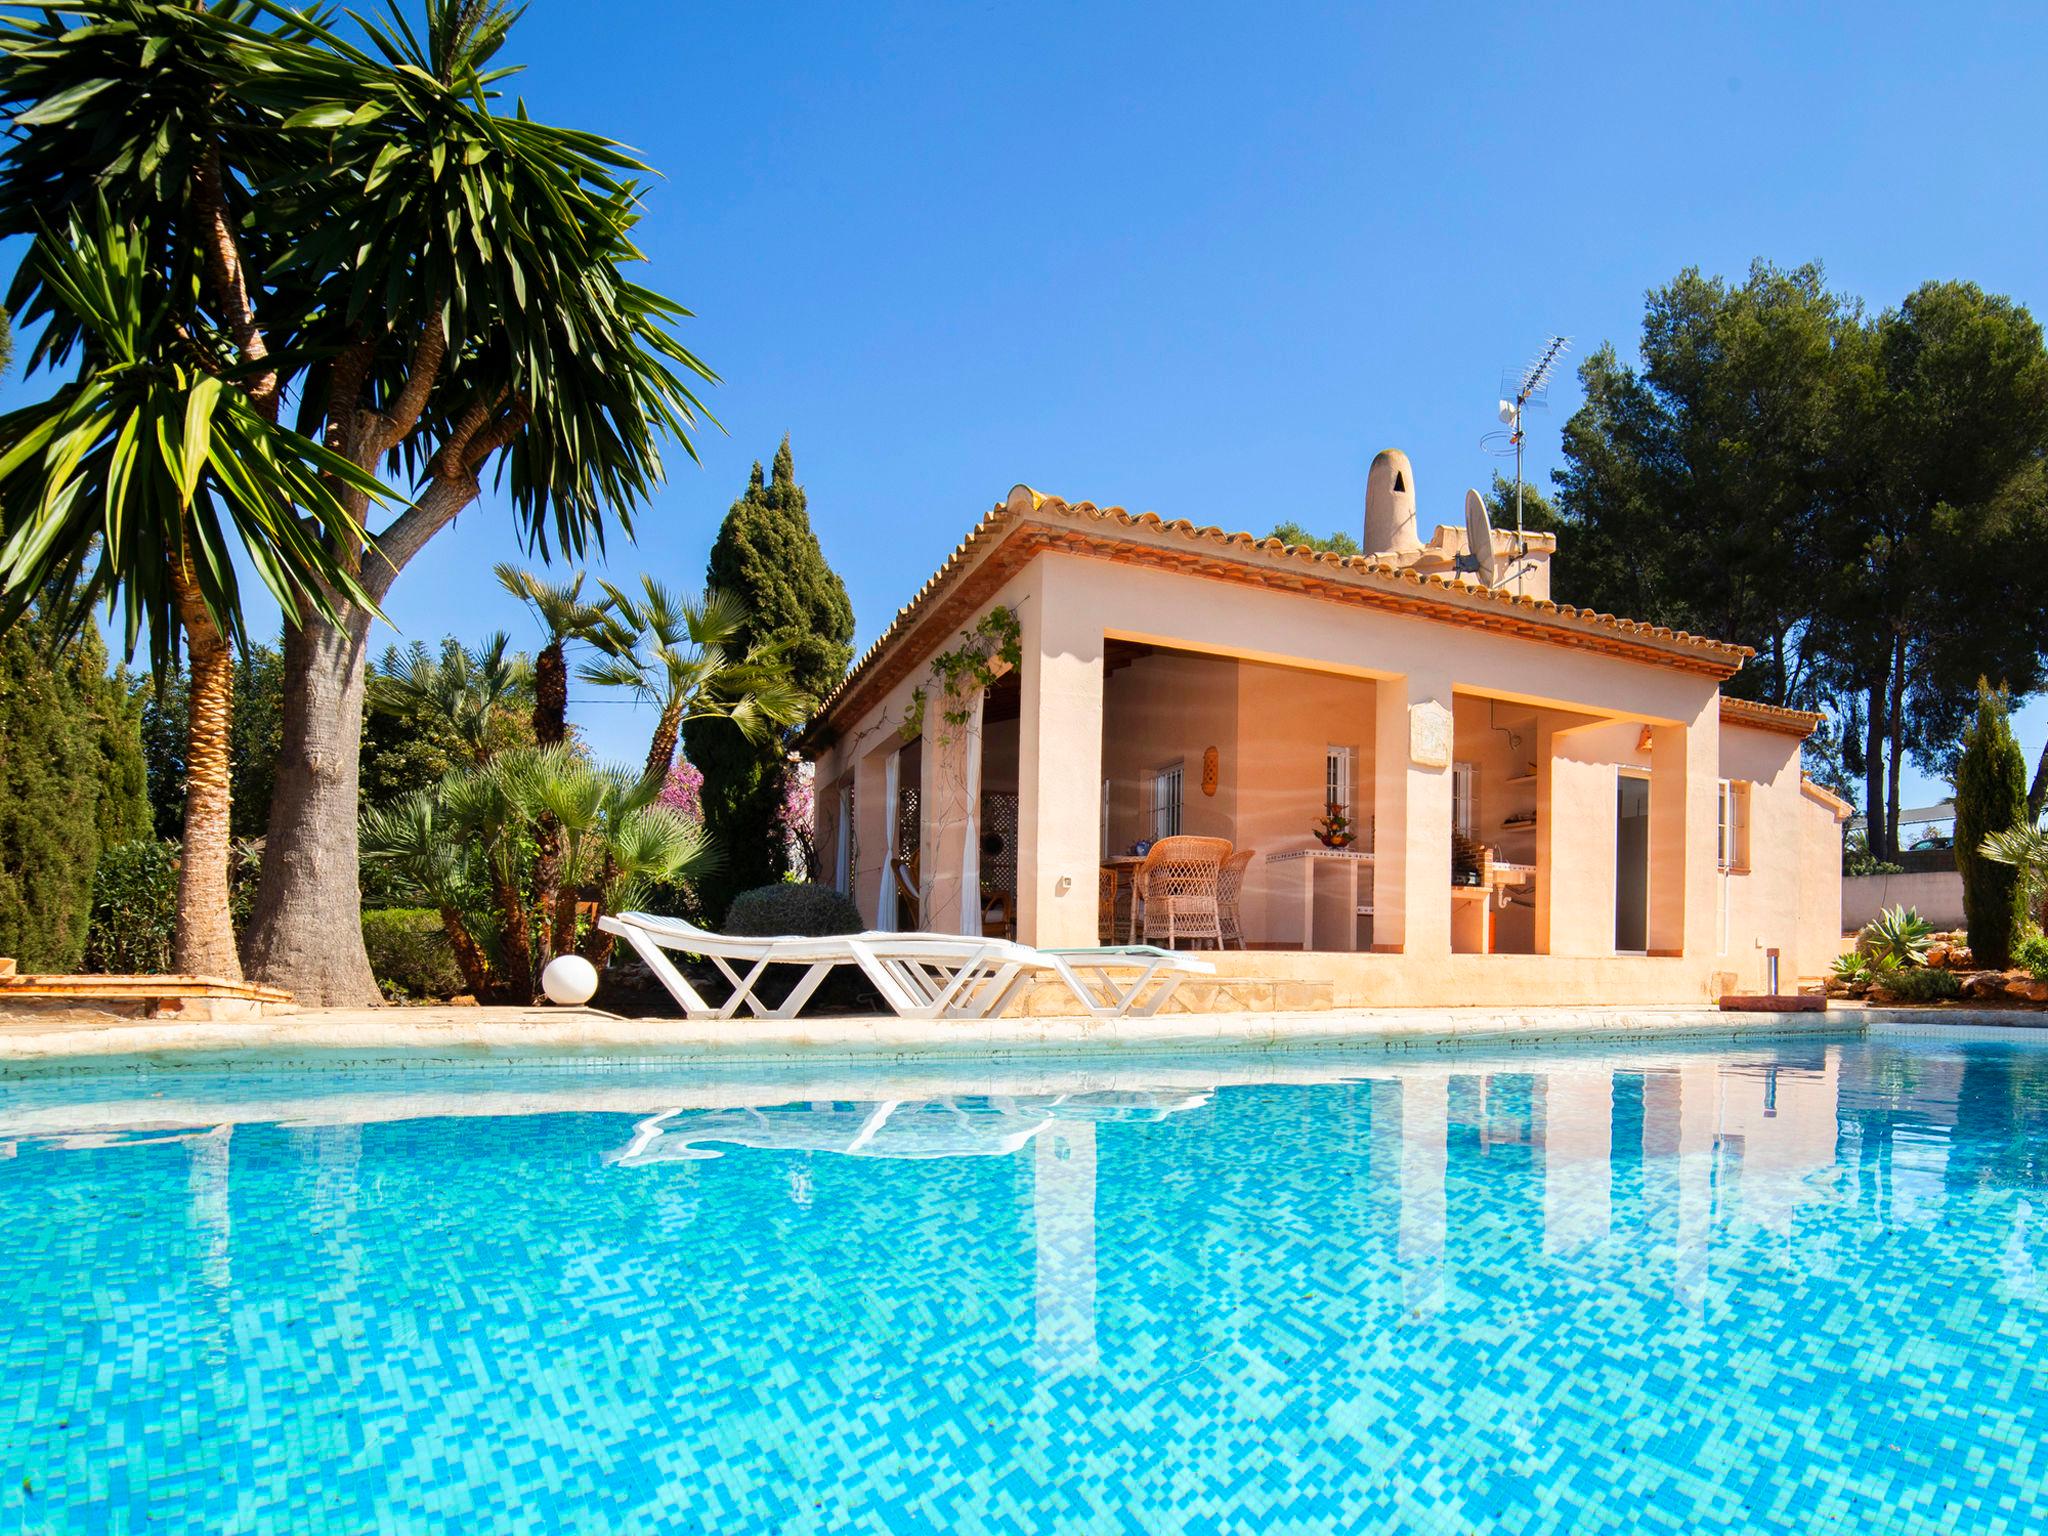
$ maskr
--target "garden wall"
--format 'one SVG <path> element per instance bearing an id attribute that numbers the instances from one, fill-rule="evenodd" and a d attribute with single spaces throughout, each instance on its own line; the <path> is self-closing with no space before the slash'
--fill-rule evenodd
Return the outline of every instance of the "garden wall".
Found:
<path id="1" fill-rule="evenodd" d="M 1947 871 L 1880 875 L 1845 876 L 1842 881 L 1842 920 L 1844 932 L 1856 932 L 1882 909 L 1897 905 L 1912 907 L 1938 931 L 1963 927 L 1963 887 L 1960 874 L 1951 867 Z"/>

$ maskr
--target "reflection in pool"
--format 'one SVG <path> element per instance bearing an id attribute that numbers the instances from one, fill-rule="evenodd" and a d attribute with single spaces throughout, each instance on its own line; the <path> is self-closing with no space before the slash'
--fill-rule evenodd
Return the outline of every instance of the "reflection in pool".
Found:
<path id="1" fill-rule="evenodd" d="M 2048 1048 L 1958 1037 L 1476 1056 L 1216 1059 L 1080 1073 L 1006 1067 L 744 1082 L 656 1072 L 487 1072 L 195 1082 L 180 1076 L 12 1085 L 0 1109 L 0 1518 L 9 1530 L 1465 1530 L 2030 1530 L 2048 1520 L 2033 1448 L 2048 1435 L 2042 1343 Z"/>

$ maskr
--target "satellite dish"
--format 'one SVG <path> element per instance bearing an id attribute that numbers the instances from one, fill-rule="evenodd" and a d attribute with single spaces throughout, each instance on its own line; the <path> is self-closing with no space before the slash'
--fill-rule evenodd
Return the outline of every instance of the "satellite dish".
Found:
<path id="1" fill-rule="evenodd" d="M 1502 573 L 1495 553 L 1491 521 L 1484 499 L 1476 489 L 1468 489 L 1465 500 L 1465 518 L 1469 559 L 1483 586 L 1490 588 L 1498 585 Z"/>

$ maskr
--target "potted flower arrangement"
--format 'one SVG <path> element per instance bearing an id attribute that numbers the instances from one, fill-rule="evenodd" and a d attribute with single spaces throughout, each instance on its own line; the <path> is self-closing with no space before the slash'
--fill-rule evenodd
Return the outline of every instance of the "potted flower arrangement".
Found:
<path id="1" fill-rule="evenodd" d="M 1331 801 L 1326 803 L 1324 816 L 1313 825 L 1312 829 L 1323 846 L 1335 849 L 1340 849 L 1350 846 L 1355 840 L 1356 834 L 1352 829 L 1346 806 L 1339 802 Z"/>

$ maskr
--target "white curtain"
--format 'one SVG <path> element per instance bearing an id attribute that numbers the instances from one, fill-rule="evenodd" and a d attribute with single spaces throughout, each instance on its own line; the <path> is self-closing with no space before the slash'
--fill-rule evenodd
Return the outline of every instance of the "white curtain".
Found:
<path id="1" fill-rule="evenodd" d="M 899 921 L 896 865 L 899 841 L 900 793 L 900 751 L 891 751 L 885 761 L 884 796 L 884 843 L 880 890 L 876 910 L 876 928 L 885 931 L 895 931 Z"/>
<path id="2" fill-rule="evenodd" d="M 963 934 L 978 937 L 982 931 L 982 903 L 979 872 L 980 866 L 979 832 L 982 771 L 982 736 L 985 691 L 975 688 L 970 708 L 970 717 L 964 729 L 966 825 L 962 853 L 962 884 L 961 917 Z"/>

